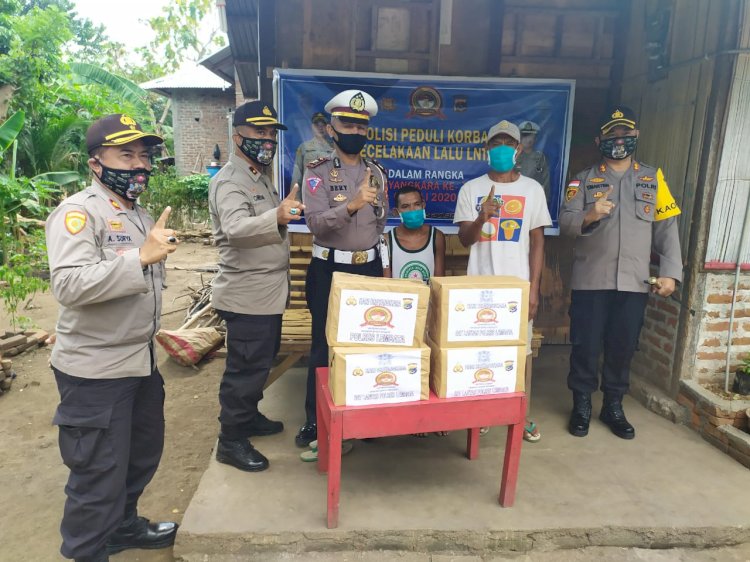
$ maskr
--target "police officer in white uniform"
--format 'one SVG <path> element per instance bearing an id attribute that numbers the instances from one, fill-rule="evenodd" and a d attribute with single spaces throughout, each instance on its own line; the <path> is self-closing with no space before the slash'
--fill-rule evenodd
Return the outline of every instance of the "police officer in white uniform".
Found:
<path id="1" fill-rule="evenodd" d="M 297 446 L 304 447 L 317 438 L 315 395 L 315 369 L 328 364 L 328 349 L 325 333 L 329 296 L 333 272 L 339 271 L 382 278 L 383 269 L 380 251 L 380 241 L 387 218 L 389 204 L 386 195 L 387 172 L 374 160 L 363 158 L 360 154 L 366 143 L 369 120 L 377 114 L 378 108 L 376 101 L 367 93 L 360 90 L 347 90 L 335 96 L 326 105 L 324 110 L 332 115 L 327 131 L 337 147 L 330 157 L 322 157 L 308 165 L 301 188 L 307 224 L 313 235 L 313 255 L 306 279 L 306 298 L 312 318 L 312 343 L 309 364 L 305 405 L 306 423 L 301 427 L 295 440 Z"/>
<path id="2" fill-rule="evenodd" d="M 177 248 L 173 230 L 166 228 L 169 206 L 156 223 L 136 201 L 147 185 L 151 168 L 150 148 L 163 142 L 160 136 L 147 133 L 129 115 L 113 114 L 98 120 L 87 131 L 88 164 L 94 175 L 92 185 L 61 202 L 45 223 L 52 292 L 60 304 L 56 342 L 50 358 L 61 400 L 53 421 L 59 428 L 60 455 L 70 472 L 65 490 L 67 497 L 61 527 L 63 556 L 82 562 L 108 561 L 108 555 L 130 548 L 164 548 L 173 544 L 177 528 L 176 523 L 152 523 L 137 513 L 137 501 L 158 467 L 164 443 L 163 381 L 155 362 L 153 338 L 159 328 L 165 257 Z"/>
<path id="3" fill-rule="evenodd" d="M 591 395 L 597 388 L 600 355 L 604 352 L 600 387 L 603 393 L 603 404 L 599 418 L 620 438 L 633 439 L 636 432 L 625 416 L 621 402 L 629 387 L 629 367 L 637 345 L 650 289 L 659 296 L 668 297 L 682 279 L 682 262 L 676 217 L 680 212 L 670 192 L 661 169 L 638 162 L 633 157 L 639 136 L 635 113 L 625 106 L 613 106 L 602 119 L 596 143 L 603 157 L 599 163 L 580 172 L 568 184 L 559 219 L 562 233 L 575 239 L 570 312 L 572 345 L 568 381 L 574 404 L 569 423 L 569 433 L 581 437 L 587 435 L 592 411 Z M 652 252 L 659 257 L 658 278 L 650 279 L 650 261 Z"/>

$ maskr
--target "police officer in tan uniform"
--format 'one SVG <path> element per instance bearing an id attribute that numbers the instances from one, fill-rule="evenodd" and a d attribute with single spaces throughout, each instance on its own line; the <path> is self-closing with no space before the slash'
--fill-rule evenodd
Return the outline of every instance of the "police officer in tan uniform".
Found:
<path id="1" fill-rule="evenodd" d="M 387 173 L 376 161 L 363 158 L 360 154 L 366 142 L 369 119 L 377 114 L 378 106 L 373 97 L 360 90 L 347 90 L 337 95 L 326 104 L 325 109 L 332 117 L 327 129 L 337 148 L 331 156 L 318 159 L 308 165 L 301 188 L 307 224 L 313 235 L 313 255 L 306 279 L 306 296 L 312 319 L 312 343 L 309 364 L 305 405 L 306 423 L 301 427 L 295 440 L 297 446 L 304 447 L 317 438 L 315 390 L 315 368 L 328 365 L 328 349 L 325 333 L 329 295 L 333 271 L 339 271 L 382 278 L 383 270 L 380 249 L 381 236 L 387 219 L 388 205 L 386 194 Z"/>
<path id="2" fill-rule="evenodd" d="M 528 120 L 521 123 L 519 127 L 521 138 L 520 144 L 523 148 L 516 158 L 516 166 L 519 172 L 524 176 L 532 178 L 542 185 L 544 189 L 545 195 L 548 201 L 550 196 L 549 189 L 550 185 L 549 168 L 545 154 L 541 151 L 535 150 L 535 146 L 540 129 L 538 124 Z"/>
<path id="3" fill-rule="evenodd" d="M 252 101 L 237 108 L 233 118 L 235 151 L 227 163 L 210 181 L 209 204 L 214 236 L 220 257 L 219 272 L 213 283 L 212 305 L 227 324 L 227 359 L 219 393 L 221 430 L 216 455 L 218 461 L 245 471 L 262 471 L 269 467 L 268 461 L 249 441 L 249 437 L 275 434 L 283 430 L 282 422 L 270 420 L 257 410 L 263 395 L 263 389 L 280 344 L 282 317 L 289 295 L 289 244 L 287 223 L 299 218 L 304 207 L 296 200 L 298 188 L 294 188 L 286 199 L 281 200 L 271 178 L 271 166 L 276 150 L 278 129 L 287 130 L 286 126 L 278 122 L 275 108 L 262 101 Z"/>
<path id="4" fill-rule="evenodd" d="M 317 112 L 312 115 L 311 124 L 313 138 L 300 144 L 296 152 L 292 178 L 292 185 L 301 183 L 306 168 L 309 163 L 322 157 L 326 157 L 330 155 L 334 148 L 332 141 L 328 136 L 326 130 L 328 120 L 325 114 L 321 112 Z"/>
<path id="5" fill-rule="evenodd" d="M 572 345 L 568 386 L 573 393 L 574 405 L 569 423 L 570 434 L 577 436 L 587 436 L 592 409 L 591 394 L 597 389 L 600 353 L 604 355 L 600 387 L 604 395 L 600 418 L 619 438 L 632 439 L 636 432 L 623 413 L 622 399 L 629 389 L 629 367 L 638 342 L 649 291 L 668 298 L 682 278 L 682 263 L 676 217 L 680 212 L 670 192 L 661 169 L 638 162 L 633 157 L 639 135 L 634 112 L 625 106 L 615 106 L 608 111 L 601 122 L 599 135 L 595 140 L 602 156 L 601 162 L 577 174 L 567 187 L 559 219 L 563 234 L 575 238 L 571 304 L 570 308 Z M 651 279 L 649 266 L 652 252 L 659 256 L 658 277 Z"/>
<path id="6" fill-rule="evenodd" d="M 108 560 L 108 555 L 130 548 L 163 548 L 173 544 L 177 528 L 176 523 L 152 523 L 137 514 L 137 501 L 158 467 L 164 443 L 163 381 L 155 362 L 153 338 L 159 328 L 165 257 L 177 248 L 173 231 L 165 226 L 171 208 L 167 207 L 156 224 L 136 200 L 147 187 L 151 167 L 150 148 L 163 142 L 160 136 L 147 133 L 128 115 L 114 114 L 98 120 L 87 131 L 88 164 L 94 175 L 92 185 L 62 201 L 45 223 L 52 292 L 60 304 L 56 341 L 50 359 L 61 398 L 53 421 L 59 428 L 59 443 L 62 459 L 71 472 L 65 490 L 67 497 L 61 527 L 63 556 L 80 561 L 96 562 Z"/>

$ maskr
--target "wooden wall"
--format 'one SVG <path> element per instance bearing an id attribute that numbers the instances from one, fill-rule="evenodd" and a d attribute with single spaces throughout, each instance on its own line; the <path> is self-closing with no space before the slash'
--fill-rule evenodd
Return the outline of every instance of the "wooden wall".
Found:
<path id="1" fill-rule="evenodd" d="M 621 74 L 624 51 L 615 47 L 615 38 L 624 36 L 629 14 L 622 6 L 630 4 L 606 0 L 448 0 L 450 25 L 448 34 L 439 37 L 441 0 L 417 0 L 398 2 L 387 0 L 288 0 L 277 3 L 277 67 L 356 71 L 384 71 L 447 75 L 577 79 L 569 171 L 571 175 L 599 159 L 593 141 L 596 131 L 596 122 L 611 96 L 611 87 Z M 545 343 L 567 342 L 569 289 L 572 253 L 571 241 L 549 236 L 546 242 L 546 263 L 542 281 L 542 295 L 537 323 L 545 337 Z M 402 52 L 380 52 L 376 49 L 378 29 L 373 20 L 376 7 L 409 8 L 409 48 Z M 448 266 L 455 274 L 464 273 L 468 254 L 454 235 L 448 238 Z"/>

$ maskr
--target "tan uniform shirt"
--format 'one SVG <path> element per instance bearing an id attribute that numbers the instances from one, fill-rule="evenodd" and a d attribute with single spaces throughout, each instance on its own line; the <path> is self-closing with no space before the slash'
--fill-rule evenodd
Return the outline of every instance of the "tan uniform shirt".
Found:
<path id="1" fill-rule="evenodd" d="M 337 156 L 330 158 L 322 158 L 309 164 L 301 188 L 307 225 L 314 236 L 314 242 L 321 246 L 346 251 L 367 250 L 377 245 L 385 226 L 388 214 L 388 200 L 386 195 L 387 175 L 380 165 L 370 160 L 363 159 L 356 166 L 348 166 L 340 163 Z M 364 178 L 367 165 L 372 171 L 372 181 L 380 186 L 384 215 L 380 218 L 376 217 L 375 208 L 369 204 L 350 216 L 345 205 L 358 194 L 360 184 Z"/>
<path id="2" fill-rule="evenodd" d="M 296 152 L 293 172 L 292 176 L 291 185 L 298 184 L 302 187 L 302 181 L 307 165 L 318 158 L 329 156 L 334 150 L 334 146 L 318 138 L 314 138 L 301 144 L 300 144 Z"/>
<path id="3" fill-rule="evenodd" d="M 52 213 L 45 224 L 52 292 L 61 305 L 57 325 L 57 339 L 51 355 L 51 365 L 65 373 L 76 377 L 102 379 L 147 376 L 151 374 L 151 347 L 153 337 L 160 325 L 161 297 L 165 266 L 161 263 L 142 269 L 138 252 L 154 223 L 145 210 L 137 205 L 131 210 L 125 208 L 109 190 L 96 183 L 64 200 Z"/>
<path id="4" fill-rule="evenodd" d="M 215 243 L 219 248 L 219 272 L 213 283 L 212 305 L 217 309 L 236 313 L 262 315 L 283 314 L 289 294 L 289 245 L 286 226 L 280 226 L 277 222 L 277 208 L 280 202 L 278 193 L 269 177 L 259 171 L 238 155 L 233 154 L 226 165 L 211 179 L 209 190 L 209 206 Z"/>
<path id="5" fill-rule="evenodd" d="M 682 280 L 682 262 L 676 217 L 655 222 L 658 168 L 634 162 L 621 178 L 612 172 L 604 163 L 587 169 L 578 174 L 568 185 L 559 218 L 562 234 L 576 238 L 571 288 L 575 290 L 614 290 L 646 293 L 650 288 L 644 281 L 650 277 L 649 263 L 652 251 L 659 256 L 659 276 Z M 608 198 L 616 205 L 611 215 L 582 229 L 583 218 L 597 200 L 609 190 L 611 185 L 615 188 Z"/>
<path id="6" fill-rule="evenodd" d="M 533 151 L 531 152 L 522 152 L 517 156 L 516 167 L 521 174 L 525 176 L 533 179 L 540 183 L 544 189 L 545 195 L 549 200 L 549 184 L 550 180 L 549 173 L 549 169 L 546 157 L 541 151 Z"/>

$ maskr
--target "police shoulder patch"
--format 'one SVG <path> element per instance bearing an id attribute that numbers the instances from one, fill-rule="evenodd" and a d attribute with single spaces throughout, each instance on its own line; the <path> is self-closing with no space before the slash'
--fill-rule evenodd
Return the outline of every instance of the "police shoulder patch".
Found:
<path id="1" fill-rule="evenodd" d="M 307 168 L 311 169 L 315 168 L 323 163 L 327 161 L 330 161 L 330 157 L 324 156 L 316 159 L 307 164 Z"/>
<path id="2" fill-rule="evenodd" d="M 75 235 L 83 230 L 87 221 L 87 216 L 84 212 L 76 210 L 66 212 L 64 220 L 65 226 L 70 234 Z"/>

